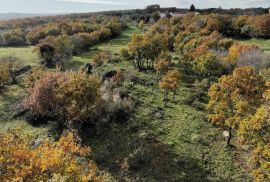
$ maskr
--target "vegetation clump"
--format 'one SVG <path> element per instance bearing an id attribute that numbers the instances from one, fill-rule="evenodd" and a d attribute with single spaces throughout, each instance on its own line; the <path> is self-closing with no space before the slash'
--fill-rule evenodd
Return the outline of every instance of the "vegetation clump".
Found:
<path id="1" fill-rule="evenodd" d="M 89 147 L 83 147 L 78 143 L 73 133 L 69 133 L 61 137 L 58 142 L 53 142 L 48 139 L 44 140 L 41 144 L 35 147 L 32 146 L 30 138 L 21 135 L 14 131 L 4 134 L 0 134 L 1 139 L 0 144 L 1 144 L 0 151 L 1 156 L 0 161 L 0 167 L 1 171 L 0 180 L 3 181 L 54 181 L 81 181 L 79 182 L 90 181 L 99 182 L 105 180 L 105 176 L 100 175 L 96 165 L 93 161 L 89 161 L 79 160 L 79 158 L 85 158 L 90 154 L 91 150 Z"/>
<path id="2" fill-rule="evenodd" d="M 52 117 L 57 116 L 60 120 L 75 121 L 83 121 L 90 118 L 95 112 L 101 97 L 99 89 L 100 89 L 100 81 L 94 76 L 88 75 L 82 72 L 44 72 L 39 79 L 34 81 L 34 83 L 28 84 L 33 86 L 28 89 L 29 96 L 25 99 L 24 104 L 26 108 L 34 112 L 43 116 L 48 116 Z"/>

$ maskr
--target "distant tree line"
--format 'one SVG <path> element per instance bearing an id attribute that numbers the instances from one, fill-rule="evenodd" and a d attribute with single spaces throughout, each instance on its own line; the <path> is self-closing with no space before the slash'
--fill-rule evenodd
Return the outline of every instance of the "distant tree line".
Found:
<path id="1" fill-rule="evenodd" d="M 72 20 L 63 19 L 53 23 L 44 24 L 42 25 L 38 25 L 32 28 L 28 28 L 26 29 L 22 28 L 18 28 L 12 29 L 3 33 L 0 39 L 0 46 L 14 46 L 31 45 L 35 45 L 39 43 L 39 41 L 49 36 L 58 37 L 56 36 L 65 35 L 72 36 L 78 34 L 84 33 L 89 34 L 95 32 L 99 32 L 100 40 L 98 41 L 103 41 L 118 35 L 125 26 L 125 23 L 118 18 L 112 17 L 101 16 L 97 17 L 93 17 L 86 19 L 75 20 L 71 21 Z"/>
<path id="2" fill-rule="evenodd" d="M 26 18 L 21 18 L 9 20 L 4 20 L 0 21 L 0 30 L 14 29 L 18 28 L 25 29 L 33 27 L 40 25 L 51 23 L 62 21 L 63 19 L 72 20 L 85 19 L 89 18 L 93 16 L 112 16 L 124 18 L 127 17 L 137 21 L 144 20 L 148 23 L 150 19 L 152 14 L 156 12 L 171 12 L 186 13 L 190 11 L 195 11 L 199 12 L 203 14 L 209 14 L 213 13 L 224 14 L 234 15 L 238 16 L 243 15 L 260 15 L 267 14 L 269 8 L 248 8 L 244 9 L 236 8 L 227 9 L 217 8 L 199 9 L 195 8 L 196 4 L 194 5 L 192 4 L 190 9 L 171 7 L 162 7 L 157 4 L 153 4 L 155 5 L 150 5 L 143 9 L 122 10 L 106 11 L 91 13 L 76 13 L 65 15 L 48 16 L 40 17 L 41 16 Z"/>
<path id="3" fill-rule="evenodd" d="M 27 18 L 15 19 L 4 21 L 0 21 L 0 30 L 3 30 L 2 37 L 1 46 L 6 45 L 10 46 L 17 45 L 23 45 L 27 44 L 27 38 L 21 35 L 31 32 L 35 31 L 40 32 L 36 29 L 44 29 L 44 34 L 38 35 L 44 38 L 45 34 L 51 34 L 49 35 L 59 34 L 60 29 L 56 26 L 59 24 L 63 24 L 63 22 L 73 22 L 76 24 L 76 22 L 88 22 L 90 24 L 91 21 L 98 21 L 95 23 L 101 22 L 104 16 L 114 17 L 118 17 L 121 22 L 134 21 L 138 23 L 142 20 L 146 23 L 150 23 L 158 21 L 160 19 L 159 12 L 166 13 L 175 12 L 184 14 L 195 11 L 200 13 L 204 15 L 214 14 L 218 14 L 230 19 L 234 16 L 255 16 L 268 14 L 268 9 L 262 8 L 256 8 L 240 9 L 236 8 L 232 9 L 212 8 L 206 9 L 196 9 L 194 4 L 191 5 L 190 9 L 181 9 L 174 7 L 168 7 L 164 8 L 157 4 L 147 6 L 145 9 L 124 10 L 114 11 L 108 11 L 93 13 L 77 13 L 65 15 L 38 17 Z M 74 30 L 73 35 L 77 31 L 84 32 L 88 32 L 92 29 L 97 29 L 100 27 L 93 27 L 86 27 L 84 26 L 87 30 Z M 249 31 L 248 27 L 244 27 L 242 31 Z M 74 29 L 76 25 L 72 25 L 67 25 Z M 72 34 L 72 30 L 67 33 Z M 257 18 L 253 20 L 256 22 Z M 228 15 L 234 15 L 229 17 Z"/>

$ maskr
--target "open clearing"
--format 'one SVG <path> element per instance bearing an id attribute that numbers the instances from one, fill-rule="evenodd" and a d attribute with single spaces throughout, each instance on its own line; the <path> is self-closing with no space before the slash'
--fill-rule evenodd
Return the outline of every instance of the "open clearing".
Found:
<path id="1" fill-rule="evenodd" d="M 34 52 L 33 51 L 34 46 L 29 46 L 27 47 L 23 47 L 13 48 L 15 47 L 0 48 L 0 57 L 10 57 L 10 56 L 18 58 L 22 63 L 23 65 L 27 65 L 36 66 L 38 63 L 38 57 L 36 53 Z"/>
<path id="2" fill-rule="evenodd" d="M 130 25 L 127 29 L 120 34 L 121 35 L 114 39 L 112 39 L 106 42 L 90 48 L 88 52 L 82 53 L 83 54 L 73 56 L 73 57 L 69 65 L 70 68 L 73 69 L 77 69 L 86 63 L 90 62 L 93 57 L 94 56 L 99 53 L 103 51 L 108 50 L 112 53 L 117 53 L 122 48 L 126 47 L 131 38 L 132 34 L 140 31 L 134 26 Z"/>

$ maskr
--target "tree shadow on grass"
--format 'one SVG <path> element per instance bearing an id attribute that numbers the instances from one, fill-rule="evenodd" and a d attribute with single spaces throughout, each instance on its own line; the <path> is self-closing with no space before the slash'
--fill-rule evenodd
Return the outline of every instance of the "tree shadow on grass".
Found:
<path id="1" fill-rule="evenodd" d="M 84 64 L 83 62 L 75 60 L 74 60 L 70 62 L 69 62 L 66 67 L 69 69 L 75 70 L 79 70 Z"/>
<path id="2" fill-rule="evenodd" d="M 0 96 L 0 120 L 8 119 L 16 113 L 20 107 L 24 96 L 23 94 L 19 92 L 17 93 L 10 93 L 11 91 L 4 90 L 7 88 L 5 88 L 1 91 Z"/>
<path id="3" fill-rule="evenodd" d="M 204 170 L 201 166 L 199 161 L 188 156 L 178 155 L 172 152 L 169 146 L 162 143 L 153 136 L 146 134 L 146 132 L 139 132 L 139 127 L 137 126 L 129 128 L 123 125 L 118 124 L 103 132 L 99 137 L 96 135 L 91 135 L 89 131 L 85 130 L 81 136 L 83 140 L 84 144 L 92 146 L 93 151 L 91 157 L 95 160 L 102 169 L 107 170 L 119 181 L 126 179 L 133 181 L 206 181 L 210 181 L 207 177 L 210 173 Z M 128 170 L 124 171 L 122 167 L 125 161 L 127 160 Z"/>

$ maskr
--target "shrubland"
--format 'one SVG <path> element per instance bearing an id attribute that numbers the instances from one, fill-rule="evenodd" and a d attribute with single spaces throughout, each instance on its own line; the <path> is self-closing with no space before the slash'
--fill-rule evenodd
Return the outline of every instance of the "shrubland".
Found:
<path id="1" fill-rule="evenodd" d="M 114 37 L 122 31 L 123 25 L 119 18 L 91 17 L 88 21 L 75 19 L 53 22 L 32 27 L 27 34 L 26 40 L 36 45 L 36 50 L 46 67 L 33 69 L 26 77 L 24 85 L 26 92 L 24 98 L 21 102 L 25 112 L 22 117 L 35 125 L 57 125 L 62 126 L 60 136 L 63 130 L 75 132 L 63 136 L 55 142 L 46 141 L 36 147 L 31 146 L 29 139 L 25 139 L 15 133 L 1 134 L 2 142 L 1 146 L 7 146 L 7 150 L 0 148 L 4 156 L 0 158 L 0 172 L 4 171 L 3 180 L 30 180 L 37 179 L 41 180 L 104 181 L 103 177 L 98 171 L 96 165 L 87 157 L 91 149 L 79 145 L 75 136 L 80 136 L 86 144 L 92 143 L 94 148 L 99 149 L 95 154 L 98 163 L 113 173 L 119 181 L 132 179 L 136 180 L 173 181 L 208 180 L 217 176 L 217 180 L 248 179 L 247 172 L 251 172 L 255 181 L 269 181 L 269 124 L 268 119 L 269 95 L 269 55 L 257 46 L 238 43 L 228 36 L 242 36 L 267 37 L 267 15 L 255 16 L 234 16 L 215 14 L 196 16 L 192 13 L 182 17 L 167 17 L 156 21 L 146 32 L 138 31 L 131 38 L 126 48 L 113 52 L 108 46 L 92 57 L 83 69 L 70 71 L 65 65 L 73 54 L 78 54 L 99 43 Z M 10 67 L 4 60 L 0 75 L 0 84 L 10 78 Z M 222 146 L 221 130 L 228 130 L 226 148 Z M 139 29 L 144 30 L 147 21 L 140 20 L 138 25 Z M 149 6 L 147 11 L 154 14 L 159 6 Z M 234 154 L 241 156 L 239 160 L 247 160 L 241 163 L 234 158 Z M 242 172 L 236 168 L 245 169 L 245 174 L 238 175 Z M 250 168 L 241 165 L 251 162 Z M 252 22 L 257 19 L 256 28 Z M 18 166 L 18 159 L 24 167 Z"/>
<path id="2" fill-rule="evenodd" d="M 208 102 L 207 106 L 208 120 L 215 125 L 228 130 L 227 143 L 228 148 L 232 146 L 231 142 L 233 134 L 236 132 L 236 140 L 240 147 L 247 144 L 253 152 L 249 154 L 252 158 L 253 177 L 255 181 L 265 181 L 269 180 L 269 158 L 268 151 L 267 136 L 262 133 L 267 133 L 270 126 L 267 123 L 267 93 L 268 88 L 267 71 L 269 64 L 267 60 L 269 55 L 257 46 L 238 43 L 231 39 L 224 36 L 244 36 L 268 38 L 265 28 L 267 29 L 266 20 L 269 15 L 255 16 L 247 16 L 231 17 L 227 15 L 221 15 L 215 14 L 194 16 L 193 14 L 181 17 L 163 18 L 149 28 L 148 32 L 143 35 L 138 34 L 133 36 L 128 49 L 122 51 L 122 56 L 130 60 L 134 67 L 141 71 L 144 70 L 151 70 L 152 68 L 148 63 L 155 66 L 158 77 L 160 88 L 165 91 L 164 97 L 165 107 L 167 100 L 167 92 L 177 90 L 179 77 L 177 72 L 169 70 L 175 67 L 182 71 L 185 80 L 191 74 L 201 80 L 204 78 L 210 80 L 211 86 L 207 83 L 203 91 L 193 95 L 188 102 L 199 109 L 198 101 L 208 96 L 205 93 L 209 87 L 208 95 L 209 101 L 204 99 L 204 103 Z M 160 45 L 165 47 L 160 49 L 165 51 L 174 50 L 176 55 L 179 55 L 180 61 L 172 66 L 166 59 L 160 62 L 161 51 L 154 52 L 155 49 L 151 48 L 155 43 L 156 37 L 160 37 Z M 148 46 L 150 51 L 145 51 Z M 194 80 L 189 80 L 188 83 L 192 82 Z M 256 22 L 256 25 L 250 22 Z M 146 40 L 147 43 L 142 43 Z"/>
<path id="3" fill-rule="evenodd" d="M 54 20 L 48 20 L 48 23 L 32 24 L 33 27 L 29 28 L 23 27 L 12 29 L 7 31 L 1 35 L 0 46 L 12 46 L 35 45 L 34 51 L 38 53 L 41 63 L 49 68 L 55 67 L 55 66 L 64 68 L 66 64 L 74 54 L 78 54 L 87 51 L 89 48 L 106 41 L 119 35 L 126 27 L 126 22 L 116 17 L 90 15 L 86 17 L 68 18 L 57 18 Z"/>
<path id="4" fill-rule="evenodd" d="M 56 37 L 62 35 L 75 36 L 75 37 L 82 33 L 88 34 L 94 32 L 99 33 L 100 38 L 102 41 L 106 40 L 111 37 L 117 36 L 125 26 L 125 22 L 121 22 L 119 18 L 106 16 L 100 16 L 90 15 L 86 18 L 82 17 L 74 18 L 75 19 L 69 18 L 56 18 L 56 21 L 52 16 L 52 20 L 44 21 L 46 23 L 36 24 L 29 22 L 29 25 L 20 27 L 22 26 L 17 25 L 17 28 L 11 28 L 6 31 L 1 37 L 1 46 L 12 46 L 31 45 L 35 45 L 39 43 L 39 41 L 47 37 L 47 36 L 51 36 Z M 31 19 L 35 22 L 35 17 Z M 30 29 L 26 26 L 32 26 Z M 24 19 L 20 20 L 23 22 Z M 11 22 L 15 20 L 10 20 Z"/>
<path id="5" fill-rule="evenodd" d="M 80 128 L 81 125 L 87 125 L 93 127 L 107 123 L 120 121 L 122 117 L 126 118 L 132 110 L 132 104 L 128 106 L 125 106 L 126 103 L 132 103 L 132 101 L 127 98 L 123 100 L 120 95 L 116 91 L 123 79 L 121 72 L 117 72 L 115 76 L 111 77 L 102 84 L 101 79 L 93 75 L 89 75 L 85 72 L 81 71 L 69 71 L 63 72 L 57 71 L 53 72 L 44 70 L 36 69 L 27 77 L 28 95 L 24 100 L 24 106 L 29 112 L 29 119 L 33 122 L 39 122 L 38 118 L 44 118 L 51 119 L 62 125 L 66 128 Z M 123 115 L 118 115 L 120 111 Z M 120 96 L 120 99 L 114 99 Z"/>

